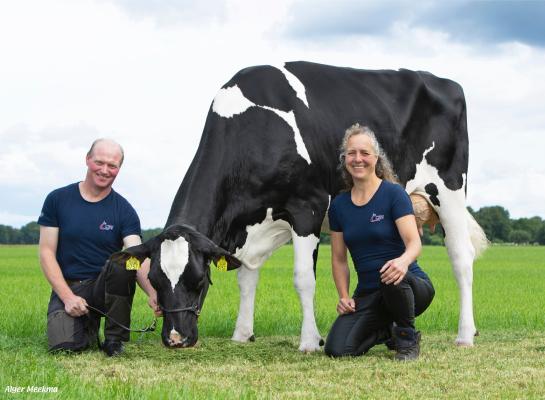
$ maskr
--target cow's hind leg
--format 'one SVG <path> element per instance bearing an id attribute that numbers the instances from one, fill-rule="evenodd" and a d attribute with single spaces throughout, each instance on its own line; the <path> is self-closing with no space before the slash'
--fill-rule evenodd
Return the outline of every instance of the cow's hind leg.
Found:
<path id="1" fill-rule="evenodd" d="M 299 350 L 303 352 L 312 352 L 318 350 L 323 342 L 316 325 L 314 310 L 314 299 L 316 282 L 314 270 L 315 264 L 315 257 L 317 254 L 319 242 L 319 238 L 312 234 L 304 237 L 298 235 L 293 231 L 292 236 L 294 251 L 294 285 L 298 293 L 300 300 L 302 309 L 303 317 Z"/>
<path id="2" fill-rule="evenodd" d="M 472 285 L 473 281 L 473 263 L 476 253 L 474 245 L 472 242 L 471 225 L 471 217 L 464 206 L 456 206 L 459 202 L 453 204 L 442 204 L 440 212 L 441 223 L 445 231 L 445 242 L 459 289 L 460 297 L 460 311 L 458 329 L 458 335 L 456 339 L 456 344 L 462 346 L 472 346 L 476 330 L 473 313 Z"/>
<path id="3" fill-rule="evenodd" d="M 236 323 L 236 327 L 233 335 L 232 340 L 240 342 L 254 341 L 253 323 L 254 325 L 254 310 L 256 289 L 259 277 L 259 269 L 250 269 L 243 266 L 238 269 L 238 283 L 240 295 L 240 304 L 239 311 Z"/>

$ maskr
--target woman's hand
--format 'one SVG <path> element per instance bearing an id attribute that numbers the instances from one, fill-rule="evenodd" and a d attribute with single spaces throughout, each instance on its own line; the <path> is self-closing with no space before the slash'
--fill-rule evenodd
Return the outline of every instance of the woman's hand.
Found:
<path id="1" fill-rule="evenodd" d="M 383 267 L 379 271 L 381 275 L 381 282 L 385 284 L 391 284 L 398 285 L 404 278 L 408 270 L 409 263 L 401 257 L 394 259 L 386 262 Z"/>
<path id="2" fill-rule="evenodd" d="M 355 312 L 355 302 L 353 298 L 340 298 L 337 307 L 337 312 L 341 315 Z"/>
<path id="3" fill-rule="evenodd" d="M 418 233 L 416 221 L 414 215 L 410 214 L 411 215 L 406 215 L 395 220 L 397 228 L 405 246 L 405 252 L 398 258 L 386 262 L 380 270 L 381 278 L 381 282 L 385 284 L 390 284 L 399 285 L 404 278 L 408 270 L 409 265 L 417 258 L 421 250 L 421 241 Z"/>

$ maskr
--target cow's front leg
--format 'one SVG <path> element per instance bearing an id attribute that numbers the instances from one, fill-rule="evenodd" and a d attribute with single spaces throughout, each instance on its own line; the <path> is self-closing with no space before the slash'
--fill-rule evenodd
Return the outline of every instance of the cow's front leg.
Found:
<path id="1" fill-rule="evenodd" d="M 312 352 L 320 349 L 320 344 L 323 342 L 316 325 L 314 311 L 314 300 L 316 281 L 314 271 L 314 252 L 318 250 L 319 238 L 313 235 L 301 237 L 293 232 L 294 260 L 294 285 L 299 295 L 302 309 L 303 317 L 299 350 L 303 352 Z"/>
<path id="2" fill-rule="evenodd" d="M 231 340 L 242 342 L 246 342 L 254 339 L 253 325 L 254 321 L 254 312 L 255 296 L 259 275 L 258 269 L 252 270 L 243 266 L 238 269 L 238 283 L 240 295 L 240 305 L 235 330 Z"/>

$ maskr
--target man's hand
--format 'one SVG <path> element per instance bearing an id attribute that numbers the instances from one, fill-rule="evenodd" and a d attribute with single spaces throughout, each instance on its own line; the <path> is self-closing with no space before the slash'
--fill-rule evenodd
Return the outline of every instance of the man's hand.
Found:
<path id="1" fill-rule="evenodd" d="M 148 297 L 148 303 L 149 307 L 153 310 L 155 316 L 158 317 L 163 315 L 158 303 L 157 299 L 157 295 L 155 291 L 153 291 L 153 294 Z"/>
<path id="2" fill-rule="evenodd" d="M 64 299 L 63 301 L 65 305 L 65 310 L 67 314 L 73 317 L 79 317 L 88 313 L 87 304 L 86 300 L 84 298 L 74 295 L 67 298 L 69 299 Z"/>
<path id="3" fill-rule="evenodd" d="M 408 263 L 406 262 L 400 257 L 386 262 L 383 267 L 379 271 L 381 275 L 381 282 L 385 284 L 391 284 L 398 285 L 404 278 L 407 272 L 408 268 Z"/>
<path id="4" fill-rule="evenodd" d="M 337 307 L 337 312 L 341 315 L 355 312 L 355 302 L 353 298 L 340 298 Z"/>

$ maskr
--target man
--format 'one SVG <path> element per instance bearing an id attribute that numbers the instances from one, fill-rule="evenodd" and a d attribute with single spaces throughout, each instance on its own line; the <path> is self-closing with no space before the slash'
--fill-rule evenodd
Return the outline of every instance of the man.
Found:
<path id="1" fill-rule="evenodd" d="M 160 314 L 156 294 L 147 277 L 149 270 L 149 259 L 137 271 L 112 263 L 105 264 L 110 255 L 124 247 L 130 247 L 141 243 L 140 221 L 135 211 L 127 201 L 111 188 L 118 174 L 124 158 L 123 147 L 110 139 L 98 139 L 92 145 L 86 157 L 87 172 L 84 180 L 53 191 L 47 196 L 38 221 L 40 228 L 39 250 L 41 267 L 52 288 L 52 292 L 48 308 L 48 321 L 47 332 L 50 351 L 59 350 L 81 351 L 89 346 L 98 330 L 100 318 L 97 314 L 89 311 L 87 304 L 106 312 L 114 319 L 126 326 L 130 325 L 130 312 L 135 289 L 135 278 L 149 298 L 148 303 L 156 315 Z M 124 330 L 107 318 L 104 329 L 105 341 L 102 348 L 109 357 L 123 352 L 123 341 L 129 341 L 129 331 Z"/>

